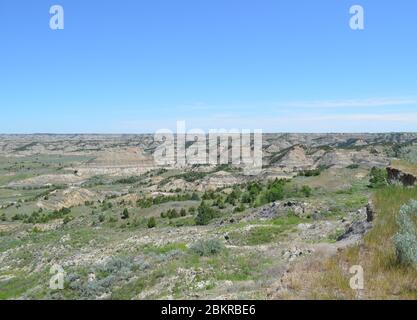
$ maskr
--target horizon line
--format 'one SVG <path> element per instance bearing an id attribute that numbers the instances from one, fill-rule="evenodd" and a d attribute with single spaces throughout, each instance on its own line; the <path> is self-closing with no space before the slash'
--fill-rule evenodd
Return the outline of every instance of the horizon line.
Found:
<path id="1" fill-rule="evenodd" d="M 316 131 L 308 132 L 301 132 L 281 131 L 283 132 L 275 131 L 277 132 L 270 131 L 266 131 L 261 134 L 417 134 L 417 131 L 385 131 L 363 132 L 350 131 L 330 132 L 320 132 Z M 96 133 L 80 132 L 57 133 L 51 132 L 47 133 L 47 132 L 43 133 L 39 132 L 34 132 L 32 133 L 0 133 L 0 136 L 15 135 L 39 136 L 44 135 L 152 135 L 157 133 L 155 132 L 149 132 L 127 133 L 104 133 L 94 132 Z M 174 130 L 172 134 L 177 134 Z M 210 134 L 207 131 L 206 134 Z M 219 129 L 217 130 L 221 130 L 224 128 Z M 249 133 L 253 133 L 252 131 Z"/>

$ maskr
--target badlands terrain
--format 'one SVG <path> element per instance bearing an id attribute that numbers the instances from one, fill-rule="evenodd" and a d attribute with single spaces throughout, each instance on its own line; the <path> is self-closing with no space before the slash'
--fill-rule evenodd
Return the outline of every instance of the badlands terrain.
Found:
<path id="1" fill-rule="evenodd" d="M 383 134 L 263 134 L 263 171 L 255 176 L 244 175 L 241 167 L 228 164 L 217 165 L 159 166 L 154 163 L 153 153 L 159 144 L 149 135 L 0 135 L 0 299 L 207 299 L 402 298 L 417 298 L 416 271 L 405 271 L 392 265 L 373 269 L 373 254 L 379 250 L 390 262 L 394 252 L 391 242 L 388 214 L 394 215 L 401 204 L 416 197 L 413 176 L 414 164 L 417 157 L 417 133 L 387 133 Z M 349 288 L 349 267 L 358 263 L 372 271 L 366 279 L 370 285 L 359 292 Z M 65 273 L 63 288 L 50 288 L 52 266 L 60 266 Z M 395 208 L 384 214 L 393 202 L 390 197 L 396 197 Z M 371 246 L 377 243 L 384 243 L 384 249 Z M 393 276 L 379 277 L 387 272 L 394 272 Z M 383 242 L 375 240 L 383 234 Z"/>

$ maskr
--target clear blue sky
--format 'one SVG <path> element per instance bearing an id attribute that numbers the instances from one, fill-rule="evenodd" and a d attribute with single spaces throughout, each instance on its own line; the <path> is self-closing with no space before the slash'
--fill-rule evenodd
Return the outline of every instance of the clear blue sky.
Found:
<path id="1" fill-rule="evenodd" d="M 0 133 L 23 133 L 44 132 L 67 133 L 79 132 L 116 133 L 152 132 L 161 128 L 175 128 L 175 120 L 186 120 L 187 128 L 244 128 L 278 132 L 393 131 L 417 131 L 417 2 L 412 0 L 179 0 L 0 0 Z M 349 28 L 349 7 L 356 3 L 365 8 L 365 31 L 354 31 Z M 52 31 L 49 27 L 49 7 L 55 4 L 61 4 L 65 11 L 65 30 Z"/>

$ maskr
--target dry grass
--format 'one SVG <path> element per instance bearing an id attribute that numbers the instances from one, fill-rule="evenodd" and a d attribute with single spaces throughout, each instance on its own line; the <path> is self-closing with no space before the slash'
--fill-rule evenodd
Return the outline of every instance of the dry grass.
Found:
<path id="1" fill-rule="evenodd" d="M 390 163 L 392 167 L 400 170 L 403 172 L 408 173 L 413 175 L 417 175 L 417 164 L 413 164 L 402 160 L 394 160 Z"/>
<path id="2" fill-rule="evenodd" d="M 275 298 L 318 299 L 417 299 L 417 268 L 404 268 L 397 263 L 392 238 L 397 231 L 396 218 L 401 205 L 412 199 L 417 199 L 417 188 L 388 187 L 377 191 L 373 196 L 377 214 L 373 229 L 364 237 L 362 243 L 348 248 L 330 258 L 316 259 L 297 266 L 285 277 L 287 291 Z M 356 291 L 351 289 L 349 283 L 351 276 L 348 269 L 354 265 L 361 265 L 364 270 L 365 281 L 364 290 Z"/>

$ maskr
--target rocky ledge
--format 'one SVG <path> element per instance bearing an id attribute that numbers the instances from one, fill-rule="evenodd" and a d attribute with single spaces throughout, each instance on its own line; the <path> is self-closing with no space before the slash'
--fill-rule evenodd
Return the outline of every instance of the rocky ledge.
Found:
<path id="1" fill-rule="evenodd" d="M 397 168 L 391 167 L 392 166 L 388 167 L 387 166 L 388 181 L 390 184 L 399 183 L 403 184 L 405 186 L 413 186 L 416 184 L 417 178 L 416 176 L 410 173 L 405 172 Z"/>

